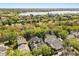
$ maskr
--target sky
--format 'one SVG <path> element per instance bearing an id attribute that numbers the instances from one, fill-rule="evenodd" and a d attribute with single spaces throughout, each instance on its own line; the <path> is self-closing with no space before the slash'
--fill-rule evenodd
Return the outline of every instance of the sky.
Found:
<path id="1" fill-rule="evenodd" d="M 0 8 L 79 8 L 79 3 L 0 3 Z"/>

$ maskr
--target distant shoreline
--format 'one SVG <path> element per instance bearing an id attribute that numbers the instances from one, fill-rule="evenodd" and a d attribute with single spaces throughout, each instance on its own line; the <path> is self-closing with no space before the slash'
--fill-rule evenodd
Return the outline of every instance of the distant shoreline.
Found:
<path id="1" fill-rule="evenodd" d="M 51 11 L 49 12 L 30 12 L 20 13 L 19 16 L 26 16 L 31 14 L 34 15 L 44 15 L 49 13 L 50 14 L 75 14 L 79 13 L 79 11 Z"/>

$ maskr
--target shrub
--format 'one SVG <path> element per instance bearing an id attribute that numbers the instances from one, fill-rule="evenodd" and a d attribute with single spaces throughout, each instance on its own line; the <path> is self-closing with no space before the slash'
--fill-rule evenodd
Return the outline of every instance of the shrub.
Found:
<path id="1" fill-rule="evenodd" d="M 53 54 L 54 50 L 51 49 L 51 48 L 44 44 L 44 45 L 41 46 L 37 48 L 34 48 L 32 51 L 33 55 L 37 56 L 38 55 L 49 56 Z"/>
<path id="2" fill-rule="evenodd" d="M 3 22 L 2 20 L 2 25 L 6 25 L 7 23 L 7 21 L 5 19 Z"/>
<path id="3" fill-rule="evenodd" d="M 7 52 L 7 56 L 32 56 L 31 52 L 24 53 L 18 50 L 12 51 L 14 50 L 11 50 Z"/>
<path id="4" fill-rule="evenodd" d="M 73 32 L 73 26 L 63 26 L 63 30 L 65 30 L 69 32 L 69 34 L 72 30 Z"/>
<path id="5" fill-rule="evenodd" d="M 23 25 L 21 24 L 13 24 L 15 25 L 11 27 L 16 31 L 19 32 L 23 30 Z"/>
<path id="6" fill-rule="evenodd" d="M 28 29 L 26 30 L 33 29 L 35 27 L 32 23 L 32 25 L 30 24 L 26 24 L 24 25 L 23 25 L 25 30 Z"/>
<path id="7" fill-rule="evenodd" d="M 79 41 L 76 39 L 68 39 L 70 40 L 65 40 L 64 42 L 64 46 L 69 47 L 75 47 L 75 48 L 79 47 Z"/>
<path id="8" fill-rule="evenodd" d="M 11 19 L 5 19 L 7 20 L 3 20 L 2 23 L 4 25 L 9 24 L 7 25 L 11 25 L 14 21 Z"/>
<path id="9" fill-rule="evenodd" d="M 24 37 L 27 38 L 28 41 L 34 34 L 34 33 L 33 29 L 28 29 L 30 30 L 26 30 L 24 34 Z"/>
<path id="10" fill-rule="evenodd" d="M 51 29 L 56 26 L 58 25 L 55 23 L 48 23 L 48 25 L 47 26 Z"/>
<path id="11" fill-rule="evenodd" d="M 14 51 L 12 49 L 8 49 L 7 54 L 5 55 L 9 56 L 13 56 L 14 55 Z"/>
<path id="12" fill-rule="evenodd" d="M 33 36 L 37 36 L 41 38 L 44 38 L 45 37 L 45 33 L 48 32 L 49 29 L 45 29 L 38 27 L 33 28 L 35 29 L 30 29 L 25 31 L 24 37 L 28 39 L 28 40 Z"/>
<path id="13" fill-rule="evenodd" d="M 43 54 L 42 53 L 42 48 L 34 48 L 32 51 L 33 55 L 36 56 Z"/>
<path id="14" fill-rule="evenodd" d="M 44 29 L 48 28 L 47 25 L 47 23 L 39 22 L 40 23 L 36 23 L 35 26 L 35 27 L 39 27 Z"/>
<path id="15" fill-rule="evenodd" d="M 56 27 L 57 28 L 53 28 L 53 31 L 57 37 L 59 36 L 58 33 L 59 31 L 60 33 L 62 29 L 60 29 Z"/>
<path id="16" fill-rule="evenodd" d="M 11 41 L 15 40 L 16 36 L 16 34 L 17 33 L 6 30 L 1 30 L 0 33 L 0 42 L 9 41 L 7 40 Z"/>
<path id="17" fill-rule="evenodd" d="M 39 27 L 35 28 L 34 29 L 34 34 L 39 37 L 43 38 L 45 35 L 46 31 L 47 30 Z"/>
<path id="18" fill-rule="evenodd" d="M 72 26 L 72 30 L 75 31 L 79 31 L 79 26 Z"/>
<path id="19" fill-rule="evenodd" d="M 63 39 L 67 38 L 65 37 L 70 33 L 66 30 L 64 30 L 62 26 L 58 26 L 54 28 L 53 31 L 57 37 L 61 37 Z"/>
<path id="20" fill-rule="evenodd" d="M 79 26 L 63 26 L 63 29 L 69 31 L 67 32 L 74 31 L 79 31 Z"/>
<path id="21" fill-rule="evenodd" d="M 42 45 L 42 55 L 47 56 L 48 56 L 52 55 L 54 51 L 49 47 L 46 45 Z"/>
<path id="22" fill-rule="evenodd" d="M 58 36 L 62 38 L 63 39 L 65 39 L 69 33 L 68 31 L 62 30 L 59 32 L 58 31 Z"/>
<path id="23" fill-rule="evenodd" d="M 1 21 L 0 22 L 0 26 L 2 26 L 3 25 Z"/>

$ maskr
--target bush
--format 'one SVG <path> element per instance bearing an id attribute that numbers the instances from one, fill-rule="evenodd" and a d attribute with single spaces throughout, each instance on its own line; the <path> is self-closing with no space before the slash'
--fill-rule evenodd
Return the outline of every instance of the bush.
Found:
<path id="1" fill-rule="evenodd" d="M 62 29 L 62 27 L 57 27 L 53 29 L 53 31 L 57 37 L 61 37 L 63 39 L 67 38 L 65 37 L 70 33 L 67 31 Z"/>
<path id="2" fill-rule="evenodd" d="M 35 36 L 37 36 L 43 38 L 44 37 L 46 32 L 47 32 L 47 29 L 42 29 L 44 28 L 36 27 L 38 28 L 34 28 L 34 32 Z"/>
<path id="3" fill-rule="evenodd" d="M 18 50 L 15 51 L 11 50 L 7 52 L 7 56 L 32 56 L 31 52 L 24 53 Z"/>
<path id="4" fill-rule="evenodd" d="M 42 55 L 44 56 L 48 56 L 52 55 L 54 51 L 49 47 L 46 45 L 42 45 Z"/>
<path id="5" fill-rule="evenodd" d="M 14 55 L 14 51 L 12 49 L 8 49 L 7 52 L 7 54 L 5 55 L 9 56 L 13 56 Z"/>
<path id="6" fill-rule="evenodd" d="M 32 51 L 33 55 L 37 56 L 38 55 L 49 56 L 53 54 L 54 50 L 53 50 L 49 47 L 47 45 L 43 45 L 37 48 L 34 48 Z"/>
<path id="7" fill-rule="evenodd" d="M 32 54 L 35 56 L 41 55 L 42 53 L 42 48 L 35 48 L 32 50 Z"/>
<path id="8" fill-rule="evenodd" d="M 79 31 L 79 26 L 72 26 L 72 30 L 75 31 Z"/>
<path id="9" fill-rule="evenodd" d="M 76 39 L 68 39 L 70 40 L 65 40 L 64 42 L 64 46 L 67 47 L 75 47 L 75 48 L 79 47 L 79 41 Z"/>
<path id="10" fill-rule="evenodd" d="M 67 30 L 68 32 L 73 31 L 79 31 L 79 26 L 63 26 L 63 30 Z"/>
<path id="11" fill-rule="evenodd" d="M 30 39 L 34 34 L 34 33 L 33 29 L 28 29 L 30 30 L 26 30 L 24 34 L 24 36 L 27 40 L 31 40 Z"/>
<path id="12" fill-rule="evenodd" d="M 16 34 L 17 33 L 6 30 L 1 30 L 0 33 L 0 42 L 8 41 L 12 41 L 16 39 Z"/>
<path id="13" fill-rule="evenodd" d="M 11 28 L 15 30 L 13 31 L 21 32 L 24 28 L 22 24 L 14 24 L 15 25 L 10 27 L 13 27 Z"/>
<path id="14" fill-rule="evenodd" d="M 7 20 L 3 20 L 2 23 L 4 25 L 9 24 L 7 25 L 11 25 L 13 22 L 13 20 L 12 19 L 5 19 Z"/>
<path id="15" fill-rule="evenodd" d="M 0 22 L 0 26 L 2 26 L 3 25 L 1 21 Z"/>
<path id="16" fill-rule="evenodd" d="M 58 36 L 62 38 L 62 39 L 66 39 L 66 38 L 69 33 L 68 31 L 62 30 L 60 31 L 62 32 L 58 32 Z"/>
<path id="17" fill-rule="evenodd" d="M 63 29 L 69 31 L 67 32 L 74 31 L 79 31 L 79 26 L 63 26 Z"/>
<path id="18" fill-rule="evenodd" d="M 72 28 L 72 26 L 63 26 L 63 30 L 65 30 L 69 32 L 70 34 L 70 31 L 74 30 Z"/>
<path id="19" fill-rule="evenodd" d="M 61 32 L 62 29 L 55 27 L 57 28 L 53 28 L 53 31 L 58 38 L 58 35 L 59 37 L 58 32 Z"/>
<path id="20" fill-rule="evenodd" d="M 45 29 L 38 27 L 33 28 L 35 29 L 30 29 L 25 31 L 24 37 L 28 39 L 28 40 L 33 36 L 37 36 L 41 38 L 44 38 L 46 33 L 46 31 L 47 33 L 49 29 Z"/>

